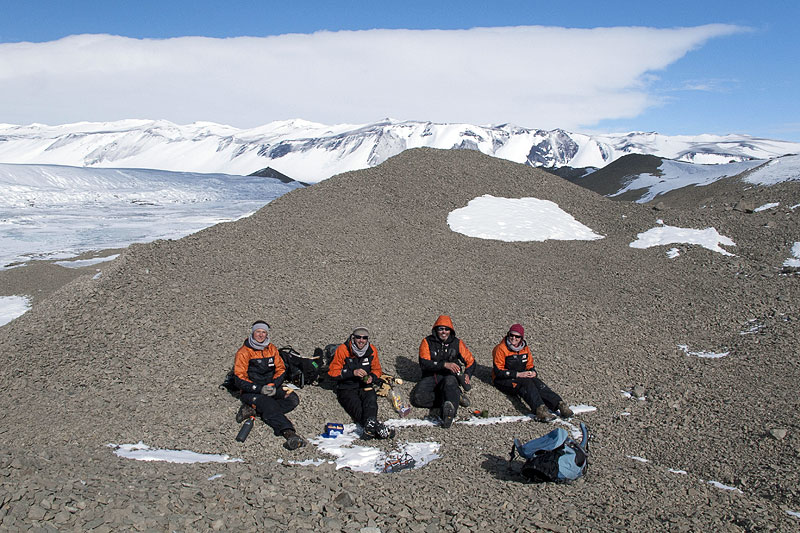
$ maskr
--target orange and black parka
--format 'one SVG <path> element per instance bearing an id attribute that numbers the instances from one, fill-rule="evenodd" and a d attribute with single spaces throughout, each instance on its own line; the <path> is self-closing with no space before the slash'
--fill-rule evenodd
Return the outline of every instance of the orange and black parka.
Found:
<path id="1" fill-rule="evenodd" d="M 247 339 L 236 353 L 234 366 L 235 382 L 238 388 L 244 393 L 258 393 L 263 385 L 270 384 L 280 387 L 284 380 L 285 374 L 285 366 L 276 346 L 270 342 L 263 350 L 257 350 L 252 347 Z"/>
<path id="2" fill-rule="evenodd" d="M 360 387 L 362 384 L 361 378 L 355 375 L 354 371 L 360 368 L 364 369 L 373 380 L 377 380 L 383 376 L 377 349 L 373 344 L 369 343 L 363 356 L 359 356 L 352 351 L 352 334 L 348 341 L 338 346 L 329 367 L 328 373 L 331 378 L 337 381 L 336 388 L 343 389 L 354 389 Z"/>
<path id="3" fill-rule="evenodd" d="M 516 352 L 510 349 L 506 342 L 507 337 L 504 337 L 502 341 L 494 348 L 492 353 L 493 361 L 492 378 L 493 382 L 497 380 L 515 379 L 518 372 L 528 371 L 534 369 L 534 363 L 531 351 L 524 339 L 522 348 Z"/>
<path id="4" fill-rule="evenodd" d="M 419 348 L 419 362 L 422 372 L 422 377 L 432 376 L 441 377 L 452 374 L 444 366 L 446 362 L 458 363 L 463 372 L 472 377 L 476 367 L 474 357 L 464 342 L 457 337 L 452 320 L 449 315 L 441 315 L 437 319 L 432 328 L 431 334 L 423 339 Z M 437 335 L 436 328 L 442 326 L 450 329 L 450 336 L 443 342 Z"/>

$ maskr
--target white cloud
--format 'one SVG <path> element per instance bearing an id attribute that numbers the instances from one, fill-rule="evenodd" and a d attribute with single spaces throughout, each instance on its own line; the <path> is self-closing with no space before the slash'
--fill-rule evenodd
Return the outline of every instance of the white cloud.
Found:
<path id="1" fill-rule="evenodd" d="M 717 24 L 686 28 L 663 29 L 636 27 L 581 29 L 530 26 L 457 30 L 382 30 L 323 32 L 265 37 L 138 39 L 107 35 L 77 35 L 51 42 L 0 44 L 0 121 L 14 123 L 43 122 L 53 124 L 86 120 L 103 121 L 137 117 L 166 119 L 179 123 L 206 120 L 248 127 L 286 118 L 303 118 L 325 123 L 368 122 L 385 117 L 482 124 L 512 122 L 525 126 L 574 128 L 593 124 L 600 120 L 635 116 L 657 101 L 647 92 L 654 72 L 665 68 L 710 39 L 743 31 L 739 26 Z"/>

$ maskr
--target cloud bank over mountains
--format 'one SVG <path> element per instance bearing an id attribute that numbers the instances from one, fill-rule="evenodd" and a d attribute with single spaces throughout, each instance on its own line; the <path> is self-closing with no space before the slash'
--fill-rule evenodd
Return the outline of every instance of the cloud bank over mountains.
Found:
<path id="1" fill-rule="evenodd" d="M 693 27 L 664 29 L 637 27 L 580 29 L 534 26 L 479 28 L 464 30 L 382 30 L 323 32 L 262 37 L 139 39 L 108 35 L 75 35 L 47 43 L 0 43 L 0 116 L 4 122 L 57 124 L 81 121 L 105 121 L 136 117 L 157 117 L 179 123 L 207 120 L 246 128 L 281 119 L 300 118 L 326 123 L 370 122 L 383 117 L 483 124 L 510 122 L 529 127 L 574 129 L 592 126 L 602 120 L 636 116 L 660 101 L 649 89 L 656 74 L 711 39 L 746 31 L 741 25 L 713 24 Z"/>

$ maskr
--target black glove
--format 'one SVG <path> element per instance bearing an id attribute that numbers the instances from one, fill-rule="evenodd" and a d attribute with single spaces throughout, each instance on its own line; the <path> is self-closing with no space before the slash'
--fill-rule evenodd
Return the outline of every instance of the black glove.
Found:
<path id="1" fill-rule="evenodd" d="M 264 385 L 261 389 L 261 394 L 268 396 L 274 396 L 276 392 L 276 389 L 274 384 L 266 384 L 268 385 Z"/>

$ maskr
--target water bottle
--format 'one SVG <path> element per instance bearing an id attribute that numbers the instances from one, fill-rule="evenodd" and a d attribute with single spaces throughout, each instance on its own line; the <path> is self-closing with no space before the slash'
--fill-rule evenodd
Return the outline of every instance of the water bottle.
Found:
<path id="1" fill-rule="evenodd" d="M 254 424 L 254 417 L 251 417 L 246 420 L 241 427 L 235 439 L 236 441 L 240 442 L 244 442 L 247 438 Z"/>

